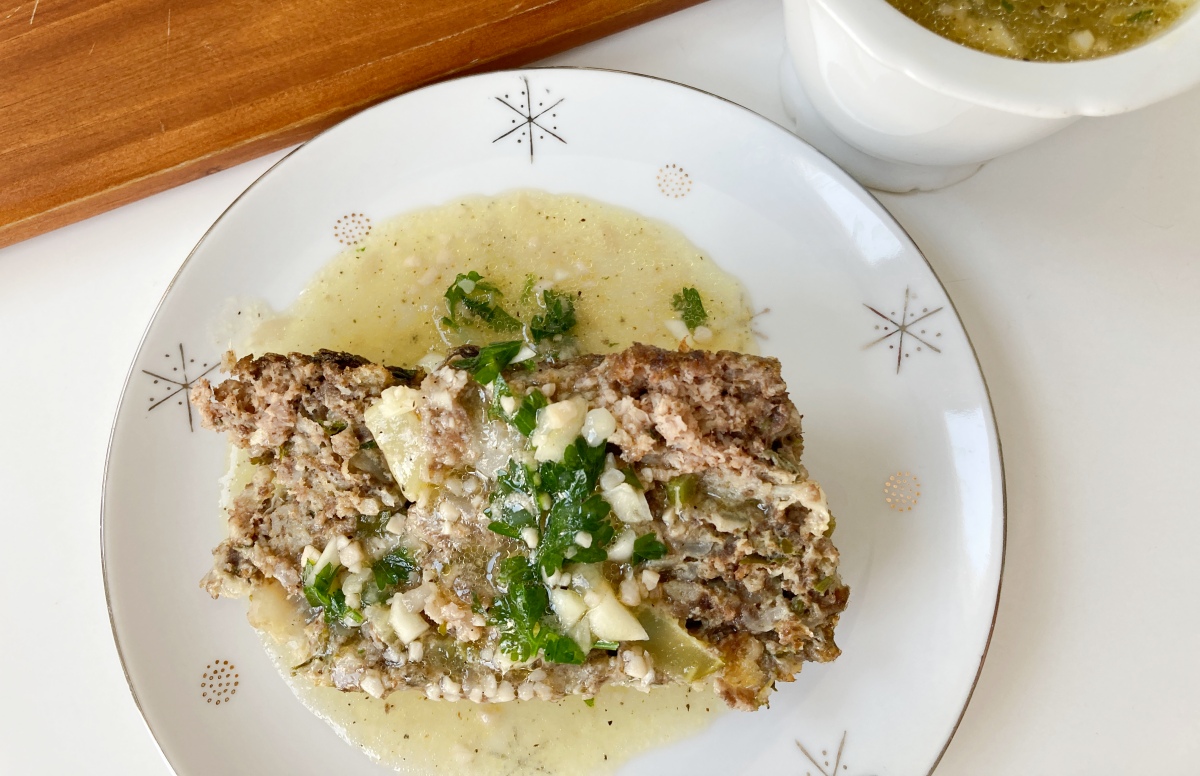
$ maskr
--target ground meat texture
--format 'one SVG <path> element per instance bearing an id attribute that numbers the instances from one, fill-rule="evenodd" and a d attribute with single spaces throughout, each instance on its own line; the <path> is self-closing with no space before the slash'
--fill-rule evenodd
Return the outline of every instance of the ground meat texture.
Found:
<path id="1" fill-rule="evenodd" d="M 489 530 L 489 497 L 504 459 L 533 461 L 524 439 L 495 414 L 492 392 L 452 365 L 462 351 L 431 372 L 384 367 L 344 353 L 225 359 L 230 378 L 216 386 L 200 380 L 191 395 L 205 427 L 222 432 L 247 453 L 255 468 L 250 483 L 230 500 L 228 538 L 215 549 L 213 567 L 201 583 L 213 595 L 235 596 L 277 582 L 306 618 L 309 658 L 296 669 L 318 683 L 377 695 L 408 688 L 438 699 L 488 701 L 594 695 L 604 684 L 645 688 L 672 683 L 710 684 L 730 707 L 749 710 L 765 705 L 777 681 L 792 681 L 804 662 L 834 660 L 839 653 L 832 634 L 850 593 L 837 574 L 838 553 L 831 540 L 833 521 L 822 491 L 801 465 L 801 417 L 789 398 L 777 360 L 728 352 L 673 352 L 636 344 L 620 353 L 508 368 L 504 379 L 518 402 L 536 387 L 557 401 L 573 396 L 612 413 L 617 428 L 607 439 L 610 463 L 639 479 L 652 519 L 627 526 L 612 516 L 615 532 L 653 533 L 667 549 L 664 557 L 648 560 L 610 560 L 599 566 L 611 586 L 635 615 L 678 622 L 674 635 L 711 662 L 703 677 L 663 662 L 655 640 L 622 642 L 617 650 L 593 649 L 581 665 L 546 662 L 542 653 L 519 665 L 503 653 L 489 609 L 501 593 L 492 574 L 500 559 L 527 551 L 523 542 Z M 364 419 L 364 412 L 396 385 L 417 396 L 426 491 L 412 503 L 406 501 Z M 349 565 L 337 576 L 350 603 L 359 604 L 363 621 L 328 621 L 304 596 L 305 552 L 309 560 L 333 542 Z M 395 591 L 429 627 L 408 644 L 388 625 L 388 601 L 367 602 L 373 563 L 402 549 L 417 567 Z M 678 502 L 679 482 L 688 483 L 686 504 Z"/>

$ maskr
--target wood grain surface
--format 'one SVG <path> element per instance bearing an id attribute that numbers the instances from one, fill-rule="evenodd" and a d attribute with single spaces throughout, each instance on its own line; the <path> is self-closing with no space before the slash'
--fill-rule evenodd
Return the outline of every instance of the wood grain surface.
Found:
<path id="1" fill-rule="evenodd" d="M 451 75 L 524 64 L 698 2 L 689 0 L 385 0 L 371 3 L 331 0 L 35 0 L 0 10 L 0 246 L 47 231 L 305 139 L 372 103 Z"/>

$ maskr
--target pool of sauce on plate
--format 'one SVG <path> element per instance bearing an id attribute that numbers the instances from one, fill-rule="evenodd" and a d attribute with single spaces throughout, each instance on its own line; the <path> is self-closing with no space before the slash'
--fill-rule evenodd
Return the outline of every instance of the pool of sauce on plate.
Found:
<path id="1" fill-rule="evenodd" d="M 605 353 L 622 349 L 636 341 L 674 349 L 679 343 L 663 322 L 674 317 L 671 297 L 686 285 L 700 291 L 713 335 L 704 348 L 757 352 L 750 312 L 742 286 L 674 228 L 624 209 L 573 196 L 520 191 L 495 197 L 477 197 L 399 217 L 376 227 L 365 241 L 342 252 L 321 270 L 289 309 L 262 322 L 235 347 L 239 354 L 336 349 L 395 365 L 408 365 L 474 336 L 482 341 L 507 337 L 451 330 L 438 322 L 447 313 L 443 294 L 459 273 L 475 270 L 502 290 L 504 308 L 528 323 L 543 288 L 575 294 L 577 351 Z M 483 776 L 541 771 L 563 775 L 609 772 L 640 752 L 694 735 L 708 725 L 725 706 L 710 692 L 674 687 L 647 692 L 607 687 L 589 708 L 576 696 L 554 704 L 537 701 L 501 704 L 431 701 L 418 692 L 397 692 L 383 699 L 311 685 L 287 669 L 301 660 L 292 651 L 302 644 L 300 614 L 276 586 L 254 594 L 248 615 L 296 697 L 346 739 L 383 764 L 405 773 L 473 774 Z M 228 482 L 242 482 L 234 471 Z"/>
<path id="2" fill-rule="evenodd" d="M 432 701 L 417 691 L 398 691 L 384 699 L 313 685 L 287 670 L 304 656 L 301 615 L 276 584 L 258 590 L 251 598 L 249 620 L 261 633 L 266 649 L 295 695 L 312 711 L 333 727 L 338 734 L 379 762 L 402 773 L 489 776 L 542 772 L 564 776 L 612 772 L 623 762 L 642 751 L 693 735 L 708 725 L 725 707 L 711 692 L 672 687 L 642 693 L 628 688 L 606 688 L 596 697 L 594 707 L 588 707 L 578 696 L 555 703 L 535 701 L 496 704 Z"/>
<path id="3" fill-rule="evenodd" d="M 539 311 L 542 288 L 574 295 L 578 323 L 575 330 L 579 353 L 603 353 L 621 350 L 636 341 L 674 349 L 679 343 L 663 323 L 675 316 L 671 298 L 687 285 L 700 291 L 714 337 L 704 348 L 758 352 L 750 328 L 751 313 L 741 284 L 672 227 L 627 210 L 580 197 L 521 191 L 493 197 L 477 197 L 405 215 L 375 227 L 363 242 L 344 251 L 321 270 L 288 310 L 263 322 L 236 350 L 240 353 L 342 350 L 394 365 L 410 365 L 431 352 L 443 353 L 464 336 L 439 323 L 447 313 L 444 293 L 460 272 L 476 271 L 503 291 L 502 307 L 526 323 Z M 483 341 L 514 338 L 518 335 L 475 332 Z"/>

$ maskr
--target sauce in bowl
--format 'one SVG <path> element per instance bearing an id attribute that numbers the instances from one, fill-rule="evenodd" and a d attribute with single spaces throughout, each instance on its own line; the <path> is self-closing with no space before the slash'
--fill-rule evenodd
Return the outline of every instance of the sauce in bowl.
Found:
<path id="1" fill-rule="evenodd" d="M 950 40 L 984 52 L 1027 61 L 1061 62 L 1090 59 L 1118 53 L 1142 44 L 1180 19 L 1195 0 L 981 0 L 888 0 L 892 5 L 926 28 Z"/>

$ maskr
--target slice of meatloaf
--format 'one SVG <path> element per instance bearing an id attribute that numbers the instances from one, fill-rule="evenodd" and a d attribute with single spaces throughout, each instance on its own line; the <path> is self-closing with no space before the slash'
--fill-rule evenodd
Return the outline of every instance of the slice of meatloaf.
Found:
<path id="1" fill-rule="evenodd" d="M 594 695 L 605 684 L 650 688 L 669 683 L 710 684 L 731 707 L 751 710 L 765 704 L 776 681 L 792 681 L 804 661 L 832 661 L 839 653 L 832 634 L 849 592 L 837 575 L 838 552 L 829 538 L 835 526 L 823 492 L 801 465 L 801 422 L 774 359 L 728 352 L 670 352 L 639 344 L 614 355 L 510 364 L 520 343 L 460 349 L 432 372 L 380 366 L 341 352 L 225 360 L 230 378 L 216 386 L 201 380 L 191 394 L 205 427 L 226 433 L 254 466 L 248 485 L 228 504 L 228 532 L 202 585 L 213 595 L 235 596 L 278 582 L 305 621 L 306 657 L 296 669 L 318 683 L 380 695 L 411 687 L 435 698 L 483 701 Z"/>

